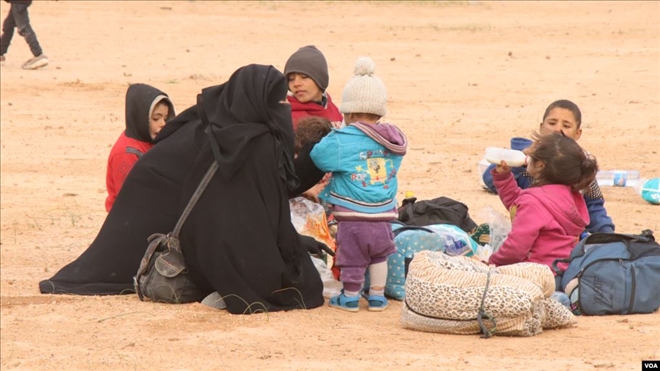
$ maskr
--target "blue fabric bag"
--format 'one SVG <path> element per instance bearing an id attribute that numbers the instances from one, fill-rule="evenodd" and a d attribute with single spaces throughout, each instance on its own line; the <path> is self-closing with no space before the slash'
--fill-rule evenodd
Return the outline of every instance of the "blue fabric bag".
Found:
<path id="1" fill-rule="evenodd" d="M 577 314 L 595 315 L 616 314 L 651 313 L 660 308 L 660 246 L 654 239 L 652 231 L 646 230 L 640 235 L 609 233 L 594 233 L 579 242 L 572 251 L 568 259 L 558 259 L 553 264 L 561 290 L 566 292 L 571 299 L 573 312 Z M 562 261 L 570 264 L 564 273 L 556 265 Z"/>
<path id="2" fill-rule="evenodd" d="M 423 250 L 446 252 L 451 255 L 460 255 L 471 256 L 476 252 L 478 245 L 468 234 L 458 227 L 450 224 L 440 224 L 424 226 L 406 226 L 393 222 L 392 227 L 395 237 L 394 239 L 397 251 L 388 257 L 388 275 L 385 290 L 386 295 L 398 300 L 403 300 L 405 296 L 405 281 L 409 265 L 416 253 Z"/>

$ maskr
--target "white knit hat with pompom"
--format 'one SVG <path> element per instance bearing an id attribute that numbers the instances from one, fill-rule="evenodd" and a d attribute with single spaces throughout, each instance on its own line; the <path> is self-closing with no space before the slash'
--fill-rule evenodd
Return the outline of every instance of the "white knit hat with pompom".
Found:
<path id="1" fill-rule="evenodd" d="M 342 102 L 340 106 L 341 113 L 365 113 L 377 115 L 382 117 L 386 115 L 387 92 L 385 86 L 381 80 L 374 75 L 375 69 L 375 64 L 369 57 L 361 57 L 356 60 L 354 71 L 354 76 L 346 85 L 343 91 Z"/>

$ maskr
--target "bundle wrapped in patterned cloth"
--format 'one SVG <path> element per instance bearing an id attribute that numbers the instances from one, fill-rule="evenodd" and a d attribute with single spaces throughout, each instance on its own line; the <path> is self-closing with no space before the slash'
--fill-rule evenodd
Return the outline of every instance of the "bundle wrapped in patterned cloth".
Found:
<path id="1" fill-rule="evenodd" d="M 410 265 L 405 287 L 406 296 L 402 311 L 401 322 L 405 328 L 422 331 L 450 334 L 476 334 L 483 333 L 486 338 L 494 334 L 510 336 L 534 336 L 544 329 L 567 327 L 573 326 L 577 322 L 570 310 L 557 301 L 550 299 L 555 287 L 555 280 L 550 268 L 544 265 L 532 263 L 522 263 L 494 268 L 486 265 L 474 259 L 462 256 L 450 256 L 441 252 L 421 251 L 413 259 Z"/>

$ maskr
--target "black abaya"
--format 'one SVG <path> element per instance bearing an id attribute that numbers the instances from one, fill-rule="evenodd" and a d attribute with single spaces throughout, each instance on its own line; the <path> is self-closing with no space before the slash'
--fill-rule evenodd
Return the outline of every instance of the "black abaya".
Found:
<path id="1" fill-rule="evenodd" d="M 250 66 L 236 72 L 225 86 L 206 89 L 202 92 L 203 102 L 209 123 L 210 144 L 201 151 L 188 182 L 184 187 L 184 198 L 190 198 L 213 159 L 218 162 L 219 169 L 184 225 L 181 234 L 181 240 L 192 279 L 208 293 L 216 291 L 224 298 L 229 311 L 234 313 L 315 307 L 323 304 L 321 280 L 291 221 L 287 191 L 295 188 L 298 182 L 293 169 L 293 135 L 290 106 L 279 102 L 284 99 L 287 89 L 284 76 L 273 68 Z M 208 109 L 209 102 L 213 102 L 215 109 Z"/>
<path id="2" fill-rule="evenodd" d="M 164 140 L 142 156 L 128 175 L 113 206 L 94 241 L 77 259 L 64 267 L 50 279 L 40 282 L 39 286 L 42 293 L 89 295 L 103 295 L 126 294 L 134 292 L 132 278 L 136 273 L 147 246 L 147 238 L 154 233 L 166 233 L 172 230 L 178 219 L 181 203 L 181 191 L 184 180 L 188 177 L 191 165 L 195 160 L 201 147 L 207 140 L 202 130 L 201 122 L 197 120 L 180 127 L 174 134 Z"/>
<path id="3" fill-rule="evenodd" d="M 127 179 L 97 238 L 77 260 L 64 267 L 53 277 L 40 283 L 42 293 L 111 294 L 133 292 L 132 280 L 147 245 L 147 237 L 153 233 L 170 231 L 212 160 L 219 160 L 219 170 L 185 224 L 181 236 L 181 242 L 193 278 L 204 291 L 217 291 L 224 297 L 231 313 L 248 313 L 261 310 L 270 311 L 299 308 L 312 308 L 323 304 L 321 280 L 290 220 L 287 193 L 295 192 L 296 181 L 291 160 L 293 145 L 289 109 L 281 110 L 279 95 L 286 92 L 284 77 L 275 68 L 252 65 L 237 71 L 226 84 L 203 90 L 203 103 L 186 110 L 166 126 L 157 139 L 158 143 L 137 162 Z M 309 171 L 313 175 L 303 182 L 314 184 L 323 175 L 319 172 Z M 211 129 L 199 119 L 199 112 L 208 118 Z M 217 146 L 215 156 L 209 138 L 213 138 Z"/>

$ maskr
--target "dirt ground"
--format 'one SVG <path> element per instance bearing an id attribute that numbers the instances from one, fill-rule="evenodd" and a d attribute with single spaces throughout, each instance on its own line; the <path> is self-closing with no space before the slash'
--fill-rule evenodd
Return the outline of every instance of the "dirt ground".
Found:
<path id="1" fill-rule="evenodd" d="M 31 56 L 25 41 L 16 34 L 1 73 L 1 366 L 3 370 L 325 370 L 346 369 L 473 370 L 640 370 L 641 360 L 660 359 L 660 314 L 579 318 L 576 328 L 543 332 L 534 338 L 451 336 L 409 331 L 399 325 L 401 303 L 395 302 L 384 313 L 343 313 L 326 306 L 312 310 L 238 317 L 197 304 L 173 306 L 140 302 L 135 296 L 85 297 L 40 295 L 37 284 L 83 252 L 104 222 L 106 156 L 124 126 L 124 96 L 128 83 L 147 82 L 169 93 L 180 112 L 192 104 L 202 87 L 223 83 L 237 67 L 251 63 L 271 64 L 282 70 L 289 55 L 302 45 L 315 44 L 326 54 L 330 68 L 330 93 L 339 105 L 343 84 L 351 77 L 354 60 L 363 54 L 372 57 L 389 92 L 388 121 L 398 124 L 408 135 L 411 147 L 400 172 L 400 195 L 409 190 L 422 199 L 444 195 L 466 202 L 477 222 L 479 211 L 488 205 L 504 213 L 498 198 L 481 190 L 476 164 L 487 146 L 507 146 L 511 136 L 529 136 L 538 125 L 547 103 L 563 97 L 574 101 L 582 108 L 584 133 L 579 142 L 598 158 L 602 169 L 638 169 L 644 177 L 660 176 L 660 2 L 384 2 L 105 2 L 36 1 L 29 9 L 33 27 L 52 64 L 39 71 L 24 71 L 19 66 Z M 660 234 L 660 208 L 646 203 L 629 188 L 603 188 L 607 209 L 621 232 L 637 232 L 648 227 Z M 0 1 L 0 12 L 4 18 L 9 4 Z"/>

